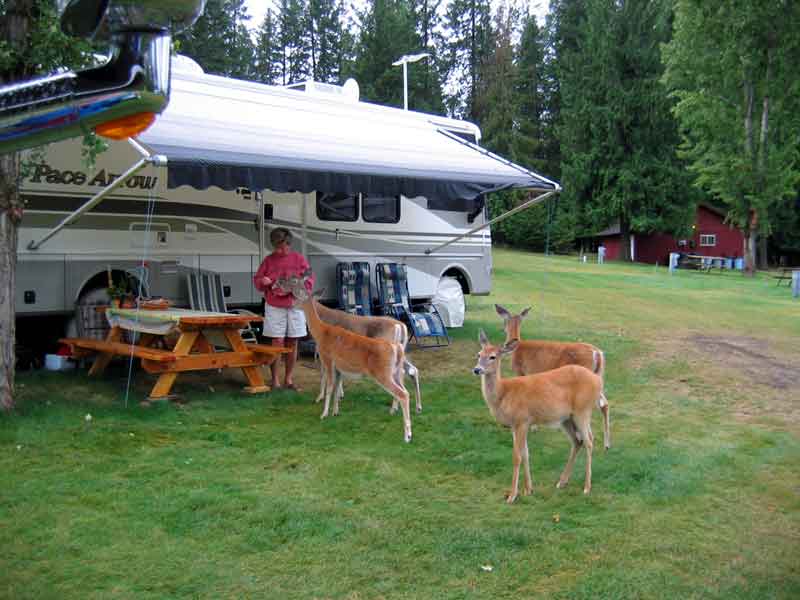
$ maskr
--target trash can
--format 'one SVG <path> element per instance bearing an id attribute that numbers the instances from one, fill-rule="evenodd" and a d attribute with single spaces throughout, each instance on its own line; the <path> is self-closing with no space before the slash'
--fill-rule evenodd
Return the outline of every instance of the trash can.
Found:
<path id="1" fill-rule="evenodd" d="M 742 258 L 736 258 L 735 261 L 735 269 L 739 270 L 743 270 L 744 268 L 744 259 Z"/>

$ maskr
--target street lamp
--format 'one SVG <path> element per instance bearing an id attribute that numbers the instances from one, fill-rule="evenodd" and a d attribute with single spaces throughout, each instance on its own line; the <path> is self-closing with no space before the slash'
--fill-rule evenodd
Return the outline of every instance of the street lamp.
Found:
<path id="1" fill-rule="evenodd" d="M 404 110 L 408 110 L 407 69 L 407 64 L 410 63 L 416 62 L 431 55 L 428 53 L 418 53 L 420 54 L 404 55 L 399 59 L 391 64 L 394 66 L 403 66 L 403 81 L 404 103 Z"/>

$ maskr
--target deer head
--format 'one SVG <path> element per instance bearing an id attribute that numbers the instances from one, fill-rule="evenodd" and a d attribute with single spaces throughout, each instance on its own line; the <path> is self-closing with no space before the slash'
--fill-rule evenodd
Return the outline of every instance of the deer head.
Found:
<path id="1" fill-rule="evenodd" d="M 481 351 L 477 354 L 478 361 L 476 365 L 473 369 L 473 373 L 477 375 L 487 375 L 495 373 L 499 370 L 502 357 L 513 352 L 519 344 L 518 340 L 512 340 L 506 343 L 502 346 L 492 345 L 482 328 L 479 332 L 479 341 L 481 345 Z"/>
<path id="2" fill-rule="evenodd" d="M 527 307 L 519 315 L 513 315 L 505 308 L 499 304 L 495 304 L 495 308 L 498 315 L 504 319 L 504 329 L 508 340 L 517 340 L 521 339 L 521 325 L 522 321 L 528 314 L 532 307 Z"/>

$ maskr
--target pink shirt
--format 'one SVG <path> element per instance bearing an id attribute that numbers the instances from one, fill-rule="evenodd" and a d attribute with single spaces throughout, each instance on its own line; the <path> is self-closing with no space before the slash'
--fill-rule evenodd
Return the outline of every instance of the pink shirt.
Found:
<path id="1" fill-rule="evenodd" d="M 275 307 L 286 308 L 291 307 L 294 297 L 290 294 L 285 294 L 278 289 L 273 287 L 275 281 L 280 278 L 287 278 L 295 275 L 300 276 L 311 266 L 302 254 L 295 252 L 290 252 L 285 255 L 269 254 L 264 260 L 254 276 L 254 285 L 257 290 L 262 292 L 268 304 Z M 305 284 L 309 292 L 313 290 L 314 278 L 313 273 Z M 269 278 L 274 282 L 266 288 L 262 284 L 261 279 L 265 276 Z"/>

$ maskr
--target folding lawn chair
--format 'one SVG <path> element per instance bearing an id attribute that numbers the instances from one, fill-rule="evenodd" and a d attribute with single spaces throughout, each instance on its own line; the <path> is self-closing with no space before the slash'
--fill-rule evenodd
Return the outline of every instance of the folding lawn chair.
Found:
<path id="1" fill-rule="evenodd" d="M 402 321 L 408 325 L 417 344 L 422 348 L 446 346 L 450 344 L 450 339 L 441 317 L 435 306 L 429 303 L 419 304 L 412 306 L 408 289 L 407 274 L 407 265 L 400 263 L 377 263 L 376 268 L 376 280 L 378 291 L 378 299 L 382 313 Z M 425 343 L 428 338 L 433 343 Z"/>
<path id="2" fill-rule="evenodd" d="M 193 270 L 187 274 L 186 278 L 189 298 L 190 307 L 195 310 L 244 315 L 259 316 L 251 311 L 242 309 L 228 309 L 225 300 L 224 289 L 220 274 L 215 272 L 203 270 Z M 240 331 L 242 339 L 248 343 L 258 343 L 256 331 L 249 325 Z M 213 345 L 227 345 L 218 340 L 213 340 Z"/>
<path id="3" fill-rule="evenodd" d="M 336 276 L 337 296 L 339 309 L 349 313 L 364 316 L 372 316 L 372 297 L 370 281 L 370 265 L 366 262 L 339 262 L 336 268 Z"/>

